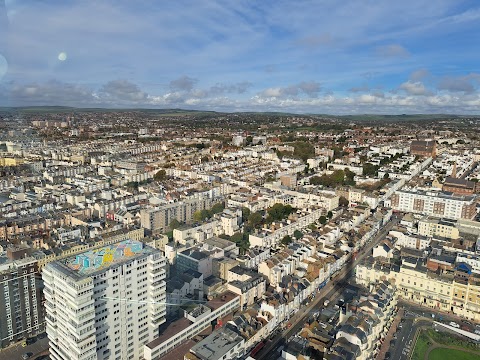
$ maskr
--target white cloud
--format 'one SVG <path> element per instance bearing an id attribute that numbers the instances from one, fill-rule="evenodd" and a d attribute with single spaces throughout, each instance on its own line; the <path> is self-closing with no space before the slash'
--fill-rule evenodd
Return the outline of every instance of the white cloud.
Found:
<path id="1" fill-rule="evenodd" d="M 299 113 L 321 113 L 344 114 L 367 113 L 478 113 L 480 104 L 480 94 L 476 92 L 454 91 L 443 90 L 433 93 L 422 82 L 409 80 L 401 84 L 396 92 L 383 92 L 373 89 L 366 89 L 359 93 L 322 92 L 318 82 L 303 82 L 283 87 L 271 87 L 257 93 L 253 96 L 241 92 L 250 85 L 241 83 L 230 84 L 217 84 L 204 89 L 194 88 L 189 91 L 149 91 L 148 94 L 138 86 L 126 80 L 114 80 L 107 83 L 96 90 L 94 88 L 55 81 L 49 81 L 45 83 L 31 83 L 23 84 L 15 83 L 0 87 L 0 105 L 8 105 L 5 99 L 9 98 L 16 105 L 62 105 L 86 107 L 92 106 L 103 107 L 114 107 L 121 106 L 202 109 L 225 111 L 281 111 Z M 475 72 L 462 77 L 476 84 L 480 77 Z M 244 95 L 239 98 L 238 92 Z"/>
<path id="2" fill-rule="evenodd" d="M 420 96 L 423 95 L 430 95 L 431 91 L 428 90 L 422 82 L 418 81 L 407 80 L 409 81 L 402 83 L 399 87 L 399 89 L 404 90 L 407 94 L 412 95 Z"/>
<path id="3" fill-rule="evenodd" d="M 471 73 L 464 76 L 445 76 L 440 79 L 437 86 L 438 90 L 445 90 L 451 92 L 462 92 L 468 94 L 474 93 L 478 87 L 480 83 L 480 74 L 475 73 Z"/>
<path id="4" fill-rule="evenodd" d="M 430 76 L 430 74 L 428 70 L 424 68 L 421 68 L 411 73 L 409 78 L 414 82 L 420 81 L 429 76 Z"/>
<path id="5" fill-rule="evenodd" d="M 177 79 L 171 81 L 169 85 L 171 90 L 178 91 L 191 91 L 195 85 L 198 81 L 198 79 L 192 78 L 188 76 L 184 75 Z"/>
<path id="6" fill-rule="evenodd" d="M 317 97 L 321 90 L 321 84 L 315 81 L 310 81 L 308 82 L 302 82 L 284 87 L 274 87 L 268 88 L 260 92 L 259 95 L 262 97 L 274 97 L 283 98 L 291 96 L 297 97 L 295 96 L 305 95 L 311 98 Z"/>
<path id="7" fill-rule="evenodd" d="M 141 91 L 137 85 L 130 82 L 126 80 L 115 80 L 109 82 L 102 87 L 100 91 L 101 95 L 102 96 L 110 101 L 114 101 L 121 102 L 125 101 L 128 102 L 141 102 L 146 100 L 149 95 L 145 92 Z"/>

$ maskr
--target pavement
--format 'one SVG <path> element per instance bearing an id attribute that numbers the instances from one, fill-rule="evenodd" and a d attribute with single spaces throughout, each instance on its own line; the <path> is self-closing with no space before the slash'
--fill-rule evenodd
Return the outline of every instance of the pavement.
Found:
<path id="1" fill-rule="evenodd" d="M 33 354 L 29 359 L 33 360 L 42 355 L 48 354 L 49 345 L 48 344 L 48 339 L 46 336 L 45 338 L 36 340 L 35 343 L 22 347 L 20 342 L 9 347 L 4 349 L 0 350 L 0 360 L 13 360 L 22 359 L 22 354 L 29 353 Z"/>
<path id="2" fill-rule="evenodd" d="M 335 275 L 333 281 L 329 281 L 322 289 L 318 291 L 311 303 L 306 307 L 301 308 L 287 323 L 292 325 L 278 334 L 272 340 L 267 342 L 263 349 L 255 356 L 256 359 L 275 360 L 280 356 L 279 348 L 284 345 L 285 341 L 299 332 L 303 327 L 311 313 L 315 312 L 322 307 L 325 299 L 333 300 L 338 299 L 338 295 L 344 291 L 348 285 L 345 281 L 354 276 L 355 266 L 367 256 L 371 254 L 372 248 L 384 239 L 393 226 L 399 223 L 400 218 L 395 216 L 384 226 L 364 248 L 360 250 L 356 259 L 350 259 L 348 263 L 344 266 L 340 272 Z"/>
<path id="3" fill-rule="evenodd" d="M 397 313 L 383 341 L 379 351 L 377 355 L 376 360 L 381 360 L 388 359 L 387 352 L 388 354 L 392 343 L 396 341 L 393 338 L 398 329 L 399 324 L 400 325 L 401 321 L 404 316 L 404 312 L 403 308 L 400 308 Z"/>
<path id="4" fill-rule="evenodd" d="M 409 360 L 414 348 L 416 333 L 422 328 L 432 328 L 434 321 L 446 323 L 453 321 L 461 325 L 468 327 L 471 331 L 475 331 L 475 325 L 467 324 L 464 323 L 465 319 L 459 317 L 448 313 L 441 313 L 436 310 L 421 306 L 404 300 L 399 300 L 398 306 L 403 309 L 404 315 L 400 323 L 401 327 L 397 328 L 392 340 L 389 340 L 390 347 L 387 351 L 391 354 L 387 359 L 404 360 Z M 442 327 L 442 332 L 446 332 L 459 337 L 459 334 Z M 378 357 L 377 359 L 381 360 L 385 357 Z M 434 319 L 431 314 L 435 315 Z M 393 325 L 390 330 L 392 332 Z"/>

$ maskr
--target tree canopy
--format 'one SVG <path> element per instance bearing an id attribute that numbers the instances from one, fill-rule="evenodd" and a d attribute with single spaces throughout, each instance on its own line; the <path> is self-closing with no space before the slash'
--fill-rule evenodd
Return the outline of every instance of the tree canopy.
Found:
<path id="1" fill-rule="evenodd" d="M 354 177 L 356 173 L 354 173 L 348 169 L 343 170 L 334 170 L 330 175 L 324 174 L 320 176 L 312 176 L 309 181 L 313 185 L 321 185 L 327 187 L 335 187 L 339 185 L 351 185 L 351 186 L 355 185 Z"/>
<path id="2" fill-rule="evenodd" d="M 154 176 L 154 180 L 157 181 L 162 181 L 166 179 L 167 178 L 166 173 L 167 172 L 163 169 L 160 169 Z"/>
<path id="3" fill-rule="evenodd" d="M 263 216 L 258 212 L 253 212 L 255 213 L 251 213 L 248 218 L 248 224 L 252 229 L 255 228 L 259 227 L 262 224 L 263 220 Z"/>
<path id="4" fill-rule="evenodd" d="M 271 207 L 267 209 L 268 216 L 267 221 L 267 222 L 280 221 L 288 217 L 294 210 L 291 205 L 285 205 L 278 203 L 276 204 L 275 204 Z"/>
<path id="5" fill-rule="evenodd" d="M 181 226 L 182 223 L 175 218 L 170 221 L 169 228 L 172 230 L 174 230 Z"/>
<path id="6" fill-rule="evenodd" d="M 196 211 L 193 215 L 193 219 L 197 222 L 201 222 L 211 218 L 214 215 L 223 211 L 224 209 L 224 205 L 223 201 L 218 203 L 214 204 L 211 209 L 207 210 L 208 209 L 200 210 Z"/>
<path id="7" fill-rule="evenodd" d="M 363 175 L 366 176 L 377 176 L 379 167 L 380 166 L 369 163 L 366 163 L 364 164 L 363 165 Z"/>
<path id="8" fill-rule="evenodd" d="M 297 141 L 292 144 L 294 148 L 294 150 L 293 155 L 301 159 L 302 159 L 305 163 L 307 159 L 312 158 L 315 156 L 315 150 L 314 146 L 310 143 L 305 141 Z"/>
<path id="9" fill-rule="evenodd" d="M 291 236 L 287 235 L 286 236 L 285 235 L 281 241 L 281 244 L 286 245 L 290 244 L 292 241 L 292 240 Z"/>
<path id="10" fill-rule="evenodd" d="M 293 234 L 294 236 L 297 240 L 302 238 L 304 235 L 301 231 L 297 230 L 295 230 Z"/>

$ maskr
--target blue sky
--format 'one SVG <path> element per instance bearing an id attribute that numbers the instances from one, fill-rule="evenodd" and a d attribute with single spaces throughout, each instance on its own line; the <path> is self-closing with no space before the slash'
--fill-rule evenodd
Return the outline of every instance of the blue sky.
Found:
<path id="1" fill-rule="evenodd" d="M 359 113 L 480 113 L 480 3 L 476 1 L 448 0 L 380 1 L 361 0 L 275 1 L 201 1 L 51 0 L 0 0 L 0 105 L 45 105 L 186 108 L 226 111 L 275 111 L 342 114 Z"/>

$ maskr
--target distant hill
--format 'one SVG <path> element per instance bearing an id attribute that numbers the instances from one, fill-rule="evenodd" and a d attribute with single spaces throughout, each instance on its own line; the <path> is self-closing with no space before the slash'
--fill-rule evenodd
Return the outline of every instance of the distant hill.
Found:
<path id="1" fill-rule="evenodd" d="M 29 106 L 27 107 L 0 107 L 0 113 L 12 112 L 27 113 L 68 113 L 91 112 L 138 112 L 156 114 L 167 116 L 183 115 L 192 114 L 205 115 L 209 114 L 214 115 L 234 114 L 243 115 L 287 116 L 317 116 L 326 117 L 353 122 L 359 122 L 363 121 L 372 122 L 388 122 L 434 120 L 439 119 L 451 119 L 467 117 L 472 118 L 479 118 L 480 115 L 437 114 L 402 114 L 400 115 L 376 114 L 337 115 L 308 113 L 302 114 L 283 112 L 236 112 L 232 113 L 202 110 L 179 109 L 177 108 L 171 109 L 137 108 L 80 108 L 64 106 Z"/>

